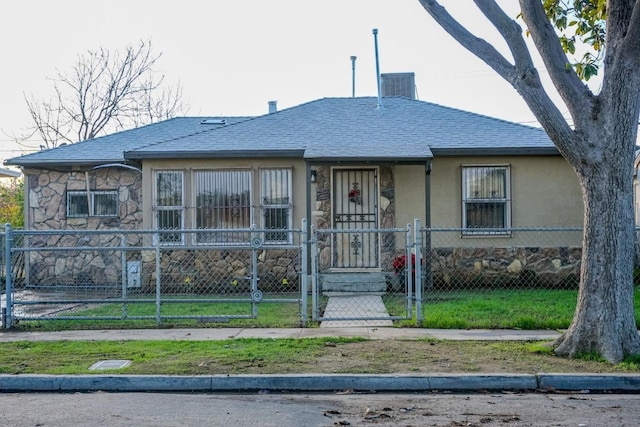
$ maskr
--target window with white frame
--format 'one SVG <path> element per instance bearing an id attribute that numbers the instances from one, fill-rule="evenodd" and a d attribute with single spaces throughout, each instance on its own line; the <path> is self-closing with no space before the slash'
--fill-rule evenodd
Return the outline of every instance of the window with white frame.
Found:
<path id="1" fill-rule="evenodd" d="M 88 194 L 85 189 L 80 191 L 67 191 L 67 206 L 66 204 L 67 217 L 86 217 L 90 216 L 105 217 L 114 217 L 118 216 L 118 192 L 114 190 L 111 191 L 97 190 L 90 191 Z"/>
<path id="2" fill-rule="evenodd" d="M 279 230 L 281 231 L 266 231 L 264 239 L 266 243 L 288 243 L 291 239 L 290 233 L 281 230 L 291 230 L 292 226 L 292 175 L 290 169 L 262 169 L 260 173 L 261 189 L 261 210 L 262 228 L 266 230 Z"/>
<path id="3" fill-rule="evenodd" d="M 154 217 L 155 225 L 158 230 L 181 230 L 184 226 L 184 176 L 182 171 L 157 171 L 155 174 L 155 186 Z M 181 231 L 175 232 L 159 232 L 159 242 L 169 244 L 178 244 L 183 242 Z"/>
<path id="4" fill-rule="evenodd" d="M 501 229 L 509 229 L 511 225 L 511 216 L 510 171 L 509 166 L 463 166 L 462 171 L 462 209 L 463 227 L 468 234 L 490 234 L 494 233 L 501 234 Z"/>
<path id="5" fill-rule="evenodd" d="M 250 228 L 252 224 L 251 199 L 251 187 L 252 175 L 250 170 L 204 170 L 194 172 L 196 220 L 196 228 L 203 229 L 228 229 Z M 213 232 L 209 233 L 197 233 L 197 243 L 223 243 L 248 242 L 247 236 L 242 233 L 233 232 Z"/>

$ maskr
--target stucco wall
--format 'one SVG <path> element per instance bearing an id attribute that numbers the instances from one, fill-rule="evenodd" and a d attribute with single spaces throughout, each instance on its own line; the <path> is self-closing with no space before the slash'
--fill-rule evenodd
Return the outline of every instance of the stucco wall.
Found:
<path id="1" fill-rule="evenodd" d="M 512 227 L 553 227 L 582 226 L 583 216 L 583 206 L 579 184 L 575 173 L 561 156 L 523 156 L 521 157 L 439 157 L 434 160 L 431 176 L 432 199 L 432 227 L 461 227 L 461 190 L 461 166 L 466 165 L 509 165 L 511 173 Z"/>

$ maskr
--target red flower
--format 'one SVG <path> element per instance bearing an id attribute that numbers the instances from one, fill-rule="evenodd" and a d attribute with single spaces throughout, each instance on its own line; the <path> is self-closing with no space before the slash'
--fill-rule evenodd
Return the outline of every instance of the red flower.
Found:
<path id="1" fill-rule="evenodd" d="M 407 266 L 407 255 L 394 256 L 393 263 L 392 263 L 395 274 L 400 274 L 404 271 Z M 413 268 L 412 269 L 415 274 L 415 254 L 411 254 L 411 260 Z"/>

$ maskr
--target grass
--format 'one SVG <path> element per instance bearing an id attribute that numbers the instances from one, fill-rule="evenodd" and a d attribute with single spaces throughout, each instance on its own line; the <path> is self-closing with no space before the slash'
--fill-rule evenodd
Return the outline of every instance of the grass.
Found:
<path id="1" fill-rule="evenodd" d="M 9 342 L 0 347 L 0 373 L 5 374 L 79 374 L 102 373 L 106 371 L 91 371 L 87 368 L 97 361 L 112 359 L 124 359 L 133 361 L 131 366 L 116 371 L 122 374 L 205 374 L 211 372 L 211 365 L 226 373 L 240 373 L 249 368 L 257 368 L 264 373 L 271 373 L 274 368 L 289 365 L 303 366 L 310 363 L 328 346 L 334 347 L 345 344 L 364 341 L 360 338 L 310 338 L 308 339 L 240 339 L 217 341 L 61 341 L 47 342 Z"/>
<path id="2" fill-rule="evenodd" d="M 478 372 L 494 373 L 498 372 L 521 373 L 543 372 L 594 373 L 640 371 L 639 357 L 630 357 L 620 364 L 610 364 L 593 355 L 572 359 L 559 358 L 553 355 L 550 348 L 541 342 L 414 340 L 368 340 L 361 338 L 333 338 L 279 339 L 239 339 L 216 341 L 183 341 L 177 340 L 139 341 L 92 341 L 6 342 L 0 348 L 0 374 L 60 374 L 200 375 L 337 373 L 348 374 L 374 373 L 383 374 L 395 373 Z M 126 368 L 107 370 L 89 370 L 90 366 L 99 361 L 111 359 L 130 360 L 131 364 Z"/>
<path id="3" fill-rule="evenodd" d="M 515 290 L 503 289 L 487 291 L 464 291 L 428 293 L 424 308 L 424 320 L 421 327 L 443 329 L 565 329 L 570 325 L 576 307 L 577 290 Z M 223 302 L 209 303 L 166 303 L 161 304 L 162 327 L 214 327 L 219 326 L 232 327 L 281 328 L 301 326 L 298 303 L 275 303 L 263 301 L 258 306 L 258 316 L 254 318 L 234 319 L 229 316 L 252 316 L 251 304 Z M 121 316 L 123 311 L 122 304 L 107 304 L 60 313 L 68 316 L 92 318 L 88 320 L 25 321 L 18 324 L 17 328 L 44 330 L 122 328 L 157 328 L 155 317 L 156 308 L 154 303 L 127 303 L 128 316 L 145 316 L 149 319 L 105 320 L 98 317 Z M 407 310 L 406 298 L 396 295 L 385 295 L 383 299 L 391 316 L 404 316 Z M 416 327 L 415 311 L 412 319 L 398 321 L 394 324 L 399 327 Z M 640 327 L 640 291 L 635 291 L 636 321 Z M 307 326 L 317 326 L 310 319 L 310 306 Z M 319 301 L 326 301 L 324 296 Z"/>
<path id="4" fill-rule="evenodd" d="M 276 328 L 300 327 L 299 305 L 295 303 L 262 303 L 258 305 L 258 314 L 257 318 L 251 318 L 251 304 L 245 303 L 218 303 L 214 304 L 198 303 L 178 304 L 164 304 L 161 309 L 161 326 L 165 328 L 214 326 L 237 327 Z M 122 304 L 104 304 L 97 307 L 86 309 L 77 309 L 70 313 L 61 313 L 65 316 L 73 316 L 75 319 L 43 320 L 31 320 L 18 323 L 17 328 L 28 330 L 36 329 L 46 331 L 76 329 L 113 329 L 152 328 L 157 327 L 155 315 L 155 304 L 129 303 L 127 307 L 127 315 L 132 317 L 136 316 L 145 317 L 144 319 L 130 319 L 114 320 L 105 318 L 122 315 Z M 243 316 L 247 318 L 234 318 L 228 316 Z M 86 317 L 91 319 L 82 319 Z"/>
<path id="5" fill-rule="evenodd" d="M 569 326 L 574 314 L 577 298 L 577 291 L 565 290 L 494 290 L 490 292 L 474 292 L 442 293 L 436 296 L 429 296 L 429 300 L 424 309 L 424 319 L 423 326 L 427 328 L 458 329 L 477 329 L 481 328 L 510 329 L 563 329 Z"/>

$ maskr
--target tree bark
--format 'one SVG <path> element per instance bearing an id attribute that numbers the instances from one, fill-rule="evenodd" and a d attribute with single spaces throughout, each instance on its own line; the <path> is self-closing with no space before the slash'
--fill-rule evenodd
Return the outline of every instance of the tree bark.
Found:
<path id="1" fill-rule="evenodd" d="M 434 0 L 418 0 L 439 25 L 466 48 L 488 64 L 519 92 L 560 152 L 577 173 L 582 191 L 584 206 L 584 229 L 580 287 L 575 315 L 569 328 L 555 343 L 557 354 L 573 357 L 582 353 L 595 352 L 611 362 L 619 362 L 627 355 L 640 353 L 640 341 L 634 315 L 633 263 L 634 259 L 633 166 L 640 101 L 640 1 L 607 1 L 607 48 L 604 62 L 606 66 L 601 93 L 595 96 L 568 66 L 570 62 L 564 53 L 554 29 L 547 17 L 540 1 L 520 0 L 522 16 L 555 87 L 569 109 L 574 122 L 573 127 L 569 125 L 545 91 L 528 53 L 524 51 L 522 31 L 515 32 L 516 22 L 507 16 L 494 0 L 475 0 L 478 8 L 500 33 L 507 43 L 514 58 L 512 64 L 483 40 L 472 35 L 454 19 Z"/>

